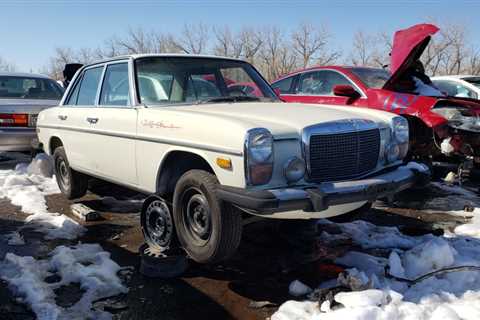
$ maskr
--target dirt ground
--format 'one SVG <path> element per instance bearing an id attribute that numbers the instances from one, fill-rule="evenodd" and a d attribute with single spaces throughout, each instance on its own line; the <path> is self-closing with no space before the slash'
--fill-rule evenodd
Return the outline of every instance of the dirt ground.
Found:
<path id="1" fill-rule="evenodd" d="M 0 260 L 8 252 L 40 258 L 45 257 L 51 249 L 61 244 L 84 243 L 98 243 L 111 254 L 113 259 L 121 266 L 131 266 L 131 272 L 125 272 L 121 275 L 129 290 L 127 294 L 97 302 L 97 307 L 101 307 L 113 314 L 116 319 L 267 319 L 283 301 L 293 299 L 288 293 L 288 286 L 295 278 L 314 287 L 322 281 L 337 276 L 325 269 L 325 265 L 348 249 L 352 249 L 352 244 L 348 241 L 333 243 L 319 243 L 315 236 L 321 233 L 312 223 L 306 222 L 279 223 L 275 221 L 257 221 L 245 225 L 241 247 L 232 259 L 220 265 L 212 266 L 202 266 L 191 263 L 189 269 L 181 278 L 169 280 L 147 278 L 138 272 L 140 261 L 138 250 L 143 242 L 139 221 L 140 204 L 113 208 L 102 201 L 102 197 L 114 197 L 118 200 L 129 199 L 140 199 L 142 195 L 99 181 L 92 181 L 88 195 L 74 202 L 82 203 L 99 212 L 101 217 L 99 221 L 82 223 L 89 230 L 84 236 L 72 242 L 63 240 L 45 241 L 41 235 L 27 228 L 21 231 L 28 245 L 11 247 L 0 243 Z M 397 226 L 403 232 L 410 235 L 427 233 L 442 234 L 443 230 L 464 222 L 462 218 L 434 212 L 424 213 L 421 205 L 426 199 L 444 196 L 440 190 L 432 188 L 419 191 L 415 190 L 402 195 L 396 206 L 378 202 L 373 209 L 359 215 L 342 219 L 363 219 L 378 225 Z M 6 284 L 0 281 L 0 319 L 35 319 L 34 315 L 12 296 Z M 0 234 L 4 234 L 22 226 L 25 215 L 6 199 L 0 199 Z M 74 218 L 70 210 L 72 202 L 59 194 L 47 197 L 49 211 L 62 213 Z M 81 289 L 76 286 L 67 286 L 57 293 L 59 305 L 70 306 L 81 297 Z M 0 169 L 8 168 L 12 164 L 2 163 Z M 335 229 L 327 232 L 335 234 Z"/>

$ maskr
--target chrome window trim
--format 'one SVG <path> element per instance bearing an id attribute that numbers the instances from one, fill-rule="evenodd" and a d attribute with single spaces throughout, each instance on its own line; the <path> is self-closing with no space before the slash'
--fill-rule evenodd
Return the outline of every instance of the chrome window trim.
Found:
<path id="1" fill-rule="evenodd" d="M 357 132 L 375 129 L 380 129 L 380 126 L 375 122 L 371 120 L 361 119 L 347 119 L 343 120 L 338 120 L 309 126 L 304 128 L 301 133 L 301 150 L 303 158 L 306 164 L 306 169 L 305 180 L 309 182 L 311 172 L 310 149 L 310 137 L 313 135 L 331 135 L 345 133 Z M 367 173 L 371 175 L 371 172 Z"/>
<path id="2" fill-rule="evenodd" d="M 60 101 L 59 106 L 67 106 L 71 107 L 76 105 L 74 104 L 66 104 L 66 101 L 69 101 L 71 97 L 77 86 L 80 86 L 83 76 L 83 71 L 81 71 L 76 74 L 69 85 L 66 89 L 62 98 Z M 78 100 L 78 95 L 77 98 Z"/>

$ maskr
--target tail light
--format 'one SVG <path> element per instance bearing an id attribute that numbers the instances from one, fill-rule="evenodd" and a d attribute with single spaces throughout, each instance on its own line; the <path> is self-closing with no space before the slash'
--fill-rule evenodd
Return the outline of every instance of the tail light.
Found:
<path id="1" fill-rule="evenodd" d="M 28 119 L 29 119 L 28 114 L 0 114 L 0 127 L 28 127 L 29 122 Z"/>

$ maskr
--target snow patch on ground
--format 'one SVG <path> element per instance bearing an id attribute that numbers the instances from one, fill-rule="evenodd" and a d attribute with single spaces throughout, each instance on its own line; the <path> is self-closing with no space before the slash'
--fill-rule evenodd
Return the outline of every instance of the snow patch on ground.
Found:
<path id="1" fill-rule="evenodd" d="M 414 237 L 403 235 L 397 228 L 377 226 L 364 221 L 357 221 L 337 225 L 343 233 L 349 234 L 356 245 L 365 250 L 390 249 L 389 257 L 377 257 L 364 252 L 350 251 L 335 261 L 351 268 L 347 270 L 347 275 L 340 276 L 335 285 L 347 285 L 359 291 L 337 293 L 334 298 L 336 305 L 326 301 L 319 306 L 317 301 L 289 301 L 283 304 L 273 316 L 271 320 L 354 319 L 380 319 L 384 320 L 397 319 L 480 319 L 480 271 L 463 271 L 439 274 L 410 285 L 391 276 L 413 280 L 425 274 L 448 267 L 463 266 L 480 266 L 480 208 L 475 208 L 474 212 L 468 212 L 473 217 L 469 223 L 459 226 L 443 237 L 436 237 L 429 235 Z M 466 200 L 477 201 L 478 197 L 473 193 L 465 189 L 437 184 L 437 186 Z M 324 232 L 322 236 L 326 238 L 339 236 Z M 327 220 L 320 224 L 331 224 Z"/>
<path id="2" fill-rule="evenodd" d="M 8 282 L 11 288 L 23 301 L 29 305 L 40 320 L 65 319 L 110 319 L 111 315 L 105 312 L 92 310 L 92 303 L 96 300 L 127 292 L 127 288 L 123 286 L 121 281 L 117 274 L 121 267 L 110 259 L 110 254 L 102 249 L 98 244 L 80 244 L 71 247 L 59 246 L 53 251 L 48 259 L 42 260 L 37 260 L 32 257 L 21 257 L 9 252 L 0 264 L 0 278 Z M 84 292 L 80 300 L 69 308 L 63 308 L 56 305 L 55 300 L 55 289 L 72 283 L 78 283 Z M 55 274 L 60 277 L 60 281 L 48 284 L 44 279 Z"/>
<path id="3" fill-rule="evenodd" d="M 29 164 L 18 164 L 14 170 L 0 170 L 0 198 L 8 198 L 15 205 L 20 206 L 22 211 L 30 215 L 26 220 L 26 222 L 34 225 L 37 230 L 44 233 L 46 239 L 62 238 L 63 239 L 75 239 L 83 233 L 85 229 L 72 219 L 62 214 L 48 212 L 45 196 L 61 192 L 59 191 L 56 181 L 52 176 L 53 172 L 51 161 L 46 155 L 40 154 Z"/>
<path id="4" fill-rule="evenodd" d="M 458 226 L 454 229 L 455 234 L 460 235 L 472 237 L 476 238 L 480 238 L 480 209 L 476 207 L 472 213 L 472 217 L 469 223 Z"/>
<path id="5" fill-rule="evenodd" d="M 295 280 L 291 282 L 289 286 L 289 293 L 293 296 L 297 297 L 304 296 L 312 292 L 312 289 L 300 281 L 299 280 Z"/>

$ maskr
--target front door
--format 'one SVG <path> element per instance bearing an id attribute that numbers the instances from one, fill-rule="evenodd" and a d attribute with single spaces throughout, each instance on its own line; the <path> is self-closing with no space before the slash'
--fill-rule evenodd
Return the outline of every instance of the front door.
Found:
<path id="1" fill-rule="evenodd" d="M 366 98 L 358 88 L 340 72 L 333 70 L 318 70 L 316 71 L 306 72 L 300 75 L 293 91 L 291 94 L 284 94 L 280 97 L 288 102 L 295 102 L 320 104 L 343 105 L 357 105 L 361 106 L 366 104 Z M 361 96 L 353 101 L 351 98 L 334 95 L 333 88 L 337 85 L 349 85 L 355 88 Z"/>

